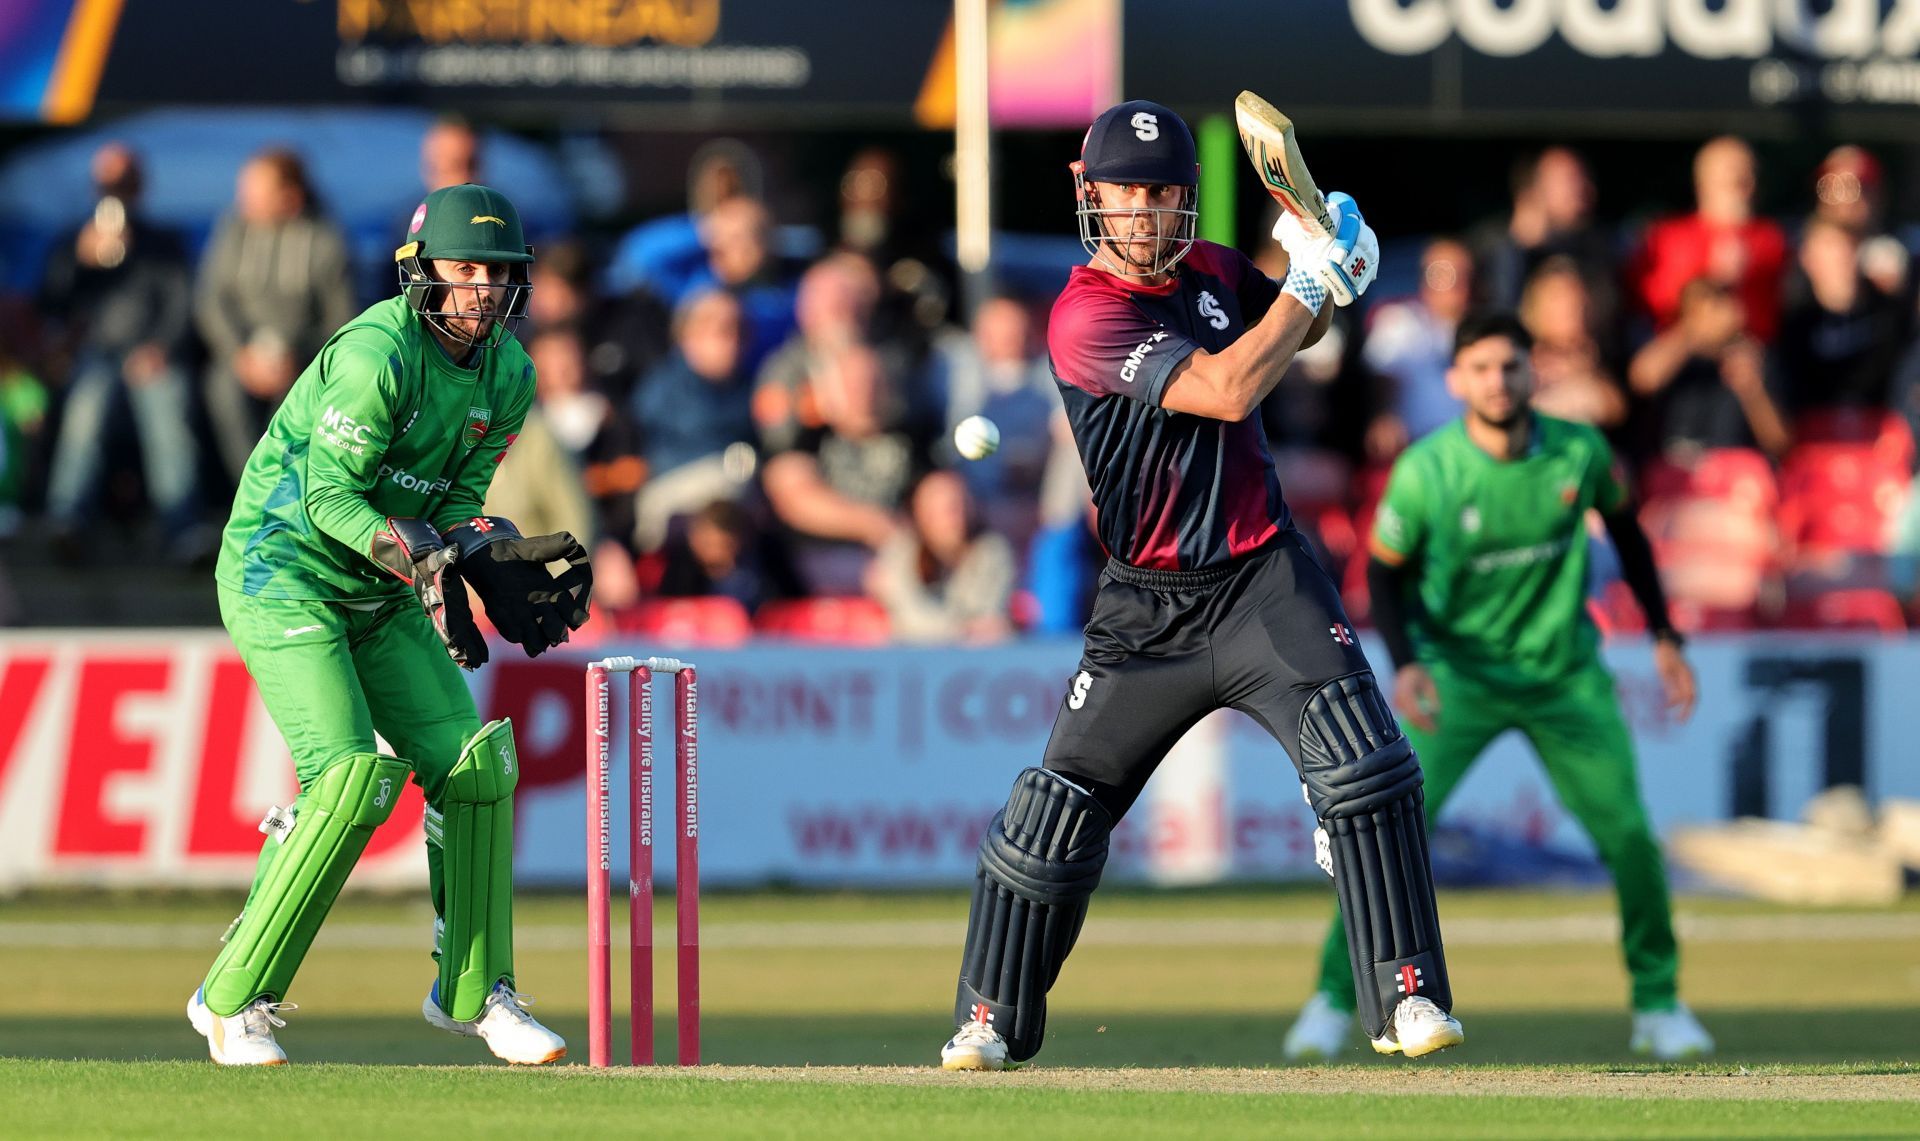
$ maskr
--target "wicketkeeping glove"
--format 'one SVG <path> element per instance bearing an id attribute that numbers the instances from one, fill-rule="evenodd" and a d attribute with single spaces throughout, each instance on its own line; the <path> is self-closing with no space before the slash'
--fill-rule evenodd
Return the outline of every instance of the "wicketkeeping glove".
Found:
<path id="1" fill-rule="evenodd" d="M 464 669 L 475 670 L 488 659 L 484 639 L 475 624 L 463 585 L 449 569 L 461 553 L 457 547 L 447 544 L 430 523 L 419 518 L 387 518 L 387 529 L 374 533 L 369 554 L 375 562 L 410 585 L 453 660 Z"/>
<path id="2" fill-rule="evenodd" d="M 588 619 L 592 578 L 588 552 L 567 532 L 524 538 L 510 521 L 500 517 L 477 517 L 446 532 L 445 541 L 459 549 L 458 575 L 477 592 L 491 621 L 505 639 L 521 646 L 530 658 L 568 640 L 570 630 L 580 628 Z M 569 567 L 556 577 L 547 571 L 547 563 L 564 560 Z"/>

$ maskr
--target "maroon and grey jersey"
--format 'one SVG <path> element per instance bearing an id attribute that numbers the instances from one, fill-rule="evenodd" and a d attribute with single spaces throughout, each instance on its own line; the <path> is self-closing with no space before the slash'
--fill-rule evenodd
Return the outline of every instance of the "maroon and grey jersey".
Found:
<path id="1" fill-rule="evenodd" d="M 1100 539 L 1110 555 L 1138 567 L 1186 571 L 1217 566 L 1263 547 L 1292 525 L 1257 413 L 1235 423 L 1165 410 L 1160 406 L 1173 369 L 1196 349 L 1219 352 L 1262 316 L 1278 296 L 1278 287 L 1235 249 L 1197 240 L 1166 286 L 1138 285 L 1090 267 L 1077 267 L 1053 307 L 1048 334 L 1050 360 L 1093 493 Z"/>

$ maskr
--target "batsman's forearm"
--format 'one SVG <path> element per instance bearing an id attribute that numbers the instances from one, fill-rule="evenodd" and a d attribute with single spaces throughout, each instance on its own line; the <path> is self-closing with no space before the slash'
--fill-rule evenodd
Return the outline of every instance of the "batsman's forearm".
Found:
<path id="1" fill-rule="evenodd" d="M 1259 406 L 1278 385 L 1318 316 L 1290 294 L 1282 294 L 1263 317 L 1237 340 L 1204 362 L 1204 373 L 1223 399 L 1239 409 L 1241 419 Z"/>

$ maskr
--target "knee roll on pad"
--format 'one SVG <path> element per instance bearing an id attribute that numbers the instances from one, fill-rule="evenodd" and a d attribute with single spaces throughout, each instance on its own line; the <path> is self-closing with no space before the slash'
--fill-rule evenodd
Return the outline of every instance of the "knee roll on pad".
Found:
<path id="1" fill-rule="evenodd" d="M 1088 791 L 1051 772 L 1033 767 L 1020 773 L 1006 807 L 994 817 L 981 844 L 955 1008 L 956 1024 L 984 1016 L 1003 1037 L 1014 1060 L 1023 1061 L 1037 1053 L 1044 1037 L 1046 995 L 1077 938 L 1108 855 L 1112 817 Z"/>
<path id="2" fill-rule="evenodd" d="M 268 818 L 274 829 L 267 844 L 279 846 L 204 982 L 204 999 L 213 1013 L 229 1017 L 262 996 L 282 1000 L 318 929 L 377 826 L 389 818 L 411 768 L 406 762 L 374 754 L 354 754 L 328 767 L 295 801 L 289 814 L 277 811 Z"/>
<path id="3" fill-rule="evenodd" d="M 1451 998 L 1432 884 L 1418 762 L 1369 672 L 1336 679 L 1322 687 L 1308 702 L 1301 721 L 1301 773 L 1309 802 L 1328 838 L 1335 885 L 1344 916 L 1361 1020 L 1370 1037 L 1381 1037 L 1393 1007 L 1404 997 L 1423 996 L 1450 1010 Z"/>
<path id="4" fill-rule="evenodd" d="M 513 980 L 512 897 L 513 796 L 520 770 L 509 720 L 490 721 L 468 742 L 448 778 L 438 804 L 428 809 L 428 843 L 441 846 L 445 878 L 444 911 L 436 939 L 439 962 L 439 1000 L 448 1015 L 461 1022 L 476 1019 L 497 982 Z"/>

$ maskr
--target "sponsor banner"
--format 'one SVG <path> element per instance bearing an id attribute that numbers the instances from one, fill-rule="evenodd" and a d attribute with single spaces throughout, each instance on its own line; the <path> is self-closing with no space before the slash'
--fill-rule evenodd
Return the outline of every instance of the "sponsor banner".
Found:
<path id="1" fill-rule="evenodd" d="M 1078 644 L 1046 641 L 985 650 L 835 649 L 767 645 L 692 654 L 700 665 L 700 830 L 703 877 L 710 883 L 958 884 L 970 877 L 977 840 L 1020 768 L 1037 762 L 1073 683 Z M 219 631 L 21 632 L 0 636 L 0 889 L 64 883 L 243 885 L 250 880 L 265 812 L 293 796 L 291 760 L 239 661 Z M 1701 710 L 1686 727 L 1667 720 L 1648 651 L 1629 644 L 1609 653 L 1640 751 L 1640 776 L 1657 828 L 1751 813 L 1789 818 L 1828 784 L 1861 783 L 1871 797 L 1920 797 L 1920 769 L 1903 758 L 1905 702 L 1920 683 L 1920 640 L 1761 635 L 1700 640 L 1689 654 L 1700 672 Z M 1266 733 L 1237 713 L 1205 720 L 1165 765 L 1116 837 L 1113 877 L 1174 883 L 1314 876 L 1311 822 L 1290 764 Z M 473 678 L 483 716 L 512 718 L 523 768 L 516 814 L 518 875 L 523 883 L 578 884 L 585 868 L 583 656 L 502 657 Z M 1455 795 L 1447 819 L 1525 846 L 1587 851 L 1584 838 L 1557 805 L 1526 744 L 1512 733 L 1494 744 Z M 423 884 L 422 803 L 411 785 L 354 876 L 362 887 Z M 656 854 L 662 876 L 671 873 L 672 705 L 663 676 L 656 699 Z M 613 872 L 624 875 L 626 789 L 624 735 L 615 733 Z M 608 646 L 606 652 L 666 652 L 666 647 Z M 615 713 L 624 717 L 624 685 L 615 685 Z"/>
<path id="2" fill-rule="evenodd" d="M 1706 115 L 1821 105 L 1852 110 L 1920 107 L 1920 4 L 1912 0 L 1302 0 L 1268 4 L 1226 4 L 1211 0 L 1125 0 L 1124 43 L 1129 91 L 1186 108 L 1226 108 L 1241 87 L 1254 87 L 1298 119 L 1406 127 L 1550 117 L 1556 122 L 1619 127 L 1640 132 L 1673 116 L 1695 125 Z"/>

